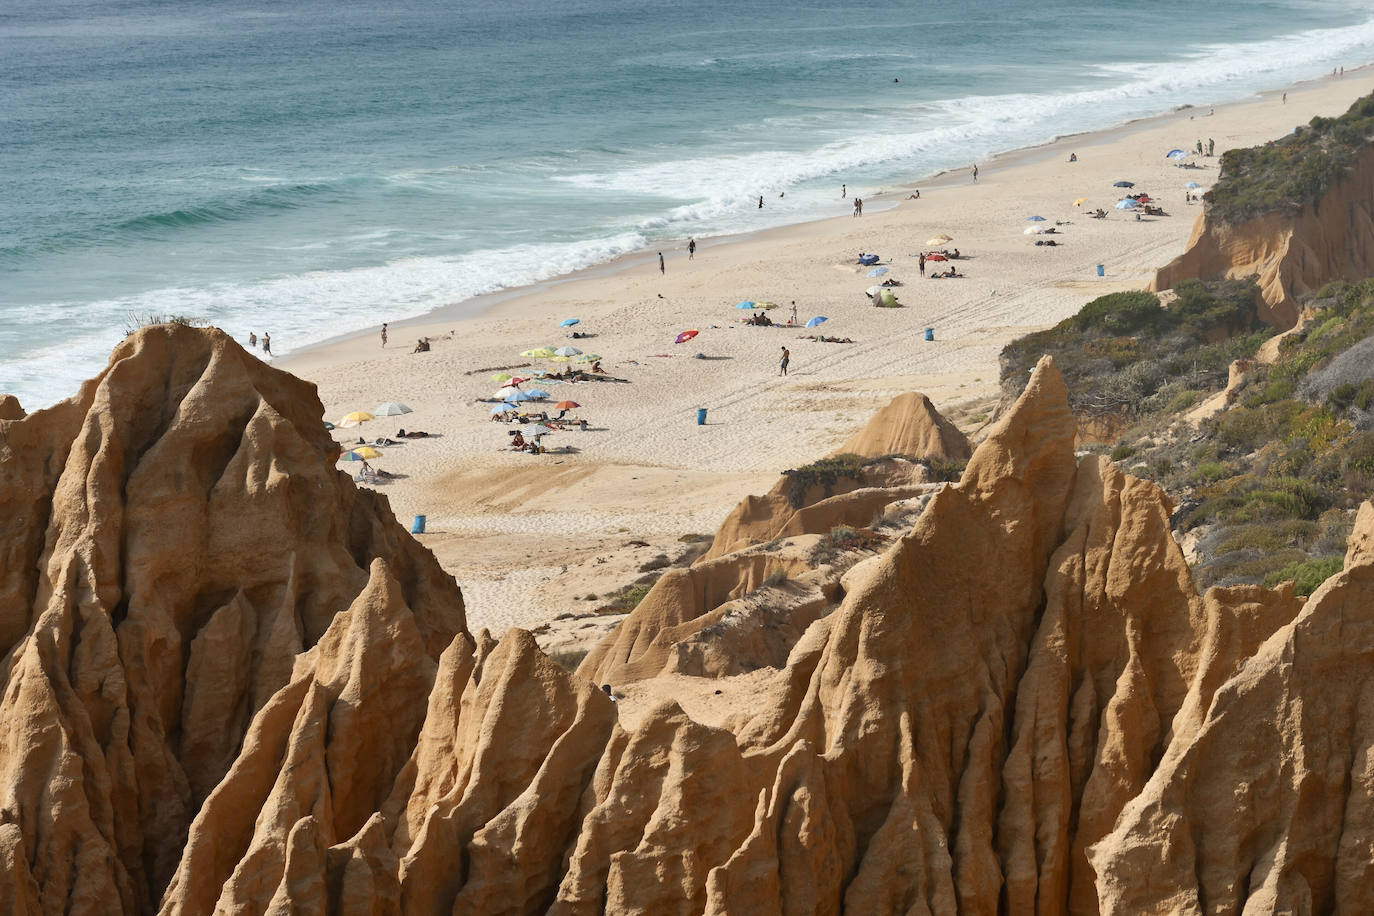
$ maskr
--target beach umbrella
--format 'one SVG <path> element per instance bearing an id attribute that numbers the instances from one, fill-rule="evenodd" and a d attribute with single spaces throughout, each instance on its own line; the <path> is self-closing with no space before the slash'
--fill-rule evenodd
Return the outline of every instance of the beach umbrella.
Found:
<path id="1" fill-rule="evenodd" d="M 554 355 L 568 357 L 579 355 L 584 352 L 577 348 L 570 346 L 565 346 L 557 348 L 554 352 Z"/>
<path id="2" fill-rule="evenodd" d="M 953 238 L 946 234 L 939 234 L 927 240 L 926 245 L 938 245 L 945 244 L 953 240 Z"/>
<path id="3" fill-rule="evenodd" d="M 495 406 L 491 409 L 490 413 L 494 415 L 510 410 L 515 405 L 504 403 Z"/>
<path id="4" fill-rule="evenodd" d="M 492 397 L 499 400 L 510 400 L 514 395 L 521 394 L 520 390 L 511 386 L 506 386 L 495 392 Z"/>
<path id="5" fill-rule="evenodd" d="M 755 303 L 751 301 L 741 301 L 735 304 L 735 309 L 751 309 L 754 307 Z"/>
<path id="6" fill-rule="evenodd" d="M 373 412 L 377 416 L 397 416 L 413 412 L 411 408 L 399 402 L 385 402 L 377 407 Z"/>
<path id="7" fill-rule="evenodd" d="M 581 405 L 577 402 L 569 400 L 563 400 L 553 406 L 557 409 L 563 410 L 579 408 Z"/>
<path id="8" fill-rule="evenodd" d="M 1131 209 L 1138 206 L 1138 202 L 1130 198 L 1126 198 L 1119 201 L 1115 204 L 1115 209 L 1122 210 Z"/>
<path id="9" fill-rule="evenodd" d="M 509 382 L 513 377 L 508 373 L 502 372 L 491 375 L 491 380 L 500 383 Z"/>
<path id="10" fill-rule="evenodd" d="M 889 268 L 885 267 L 875 267 L 867 273 L 867 277 L 874 278 L 882 276 L 889 272 Z"/>
<path id="11" fill-rule="evenodd" d="M 1040 227 L 1027 227 L 1022 233 L 1026 235 L 1037 234 L 1042 234 L 1045 230 Z"/>
<path id="12" fill-rule="evenodd" d="M 555 355 L 554 350 L 548 347 L 540 347 L 524 351 L 520 355 L 527 358 L 548 358 Z"/>
<path id="13" fill-rule="evenodd" d="M 531 399 L 546 399 L 550 396 L 548 392 L 541 389 L 533 389 L 526 392 L 527 397 Z"/>
<path id="14" fill-rule="evenodd" d="M 1190 181 L 1183 186 L 1189 190 L 1194 190 L 1198 189 L 1202 187 L 1202 185 L 1194 181 Z"/>
<path id="15" fill-rule="evenodd" d="M 927 261 L 939 261 L 941 262 L 949 260 L 945 255 L 937 253 L 936 254 L 932 254 L 927 257 Z"/>
<path id="16" fill-rule="evenodd" d="M 1166 153 L 1166 158 L 1175 160 L 1187 157 L 1188 153 L 1184 150 L 1175 148 Z"/>
<path id="17" fill-rule="evenodd" d="M 1129 181 L 1121 180 L 1113 184 L 1114 187 L 1123 188 L 1130 188 L 1134 187 L 1134 183 Z"/>
<path id="18" fill-rule="evenodd" d="M 1080 197 L 1074 201 L 1073 206 L 1079 206 L 1088 199 L 1085 197 Z"/>
<path id="19" fill-rule="evenodd" d="M 576 318 L 569 318 L 560 322 L 560 327 L 570 327 L 576 325 L 580 323 L 580 319 Z"/>
<path id="20" fill-rule="evenodd" d="M 514 394 L 506 398 L 507 401 L 517 403 L 534 400 L 536 399 L 532 393 L 523 391 L 516 391 Z"/>
<path id="21" fill-rule="evenodd" d="M 686 330 L 677 335 L 675 342 L 679 344 L 692 339 L 698 335 L 699 331 L 693 329 L 689 330 Z"/>
<path id="22" fill-rule="evenodd" d="M 325 421 L 324 424 L 325 429 L 331 431 L 335 429 L 335 425 L 331 422 Z"/>
<path id="23" fill-rule="evenodd" d="M 1043 222 L 1047 219 L 1039 215 L 1032 215 L 1034 216 L 1027 217 L 1025 221 L 1039 222 Z"/>
<path id="24" fill-rule="evenodd" d="M 770 301 L 759 301 L 755 303 L 756 307 L 762 310 L 771 310 L 777 308 L 776 304 Z"/>
<path id="25" fill-rule="evenodd" d="M 355 411 L 346 415 L 338 422 L 337 426 L 343 428 L 349 428 L 358 426 L 367 421 L 375 419 L 374 415 L 365 411 Z"/>
<path id="26" fill-rule="evenodd" d="M 817 316 L 810 319 L 806 322 L 805 327 L 810 328 L 816 327 L 828 320 L 828 318 L 824 316 Z"/>
<path id="27" fill-rule="evenodd" d="M 601 356 L 597 354 L 584 354 L 577 358 L 575 362 L 586 364 L 594 363 L 600 360 Z"/>
<path id="28" fill-rule="evenodd" d="M 880 294 L 883 287 L 879 285 L 869 286 L 865 291 L 865 295 L 871 298 Z"/>
<path id="29" fill-rule="evenodd" d="M 569 362 L 573 359 L 571 357 L 559 356 L 551 356 L 548 360 L 555 362 Z"/>
<path id="30" fill-rule="evenodd" d="M 353 461 L 360 461 L 368 459 L 375 459 L 382 456 L 382 452 L 377 448 L 370 446 L 364 446 L 357 449 L 346 452 L 340 456 L 340 460 Z"/>
<path id="31" fill-rule="evenodd" d="M 547 434 L 555 431 L 551 428 L 542 424 L 529 424 L 520 429 L 521 434 L 527 438 L 531 438 Z"/>

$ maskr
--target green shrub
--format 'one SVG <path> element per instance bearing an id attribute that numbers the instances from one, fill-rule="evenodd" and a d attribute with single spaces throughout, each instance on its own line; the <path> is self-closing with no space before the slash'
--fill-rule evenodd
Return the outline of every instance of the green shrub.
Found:
<path id="1" fill-rule="evenodd" d="M 1268 587 L 1273 587 L 1284 581 L 1294 581 L 1294 593 L 1301 596 L 1309 596 L 1329 577 L 1343 570 L 1343 556 L 1331 556 L 1331 557 L 1317 558 L 1292 563 L 1265 575 L 1263 584 Z"/>
<path id="2" fill-rule="evenodd" d="M 789 478 L 785 495 L 793 509 L 803 507 L 807 491 L 816 485 L 822 487 L 825 498 L 832 496 L 834 484 L 839 480 L 845 478 L 859 481 L 863 480 L 863 470 L 870 460 L 849 452 L 823 459 L 795 469 L 784 470 L 783 474 Z"/>
<path id="3" fill-rule="evenodd" d="M 1116 461 L 1122 461 L 1136 454 L 1137 449 L 1134 445 L 1128 444 L 1122 444 L 1114 447 L 1110 453 L 1111 460 Z"/>
<path id="4" fill-rule="evenodd" d="M 763 586 L 768 587 L 776 587 L 785 584 L 788 580 L 788 575 L 784 570 L 778 569 L 768 575 L 763 582 Z"/>
<path id="5" fill-rule="evenodd" d="M 1154 293 L 1143 291 L 1128 291 L 1108 294 L 1091 301 L 1068 321 L 1073 329 L 1080 331 L 1095 329 L 1114 335 L 1123 335 L 1156 329 L 1162 326 L 1166 320 L 1158 298 Z"/>

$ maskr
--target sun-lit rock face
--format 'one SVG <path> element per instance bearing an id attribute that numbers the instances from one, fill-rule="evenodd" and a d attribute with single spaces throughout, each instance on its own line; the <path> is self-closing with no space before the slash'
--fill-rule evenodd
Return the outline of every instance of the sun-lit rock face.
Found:
<path id="1" fill-rule="evenodd" d="M 1374 689 L 1374 505 L 1362 508 L 1343 571 L 1303 604 L 1286 588 L 1215 589 L 1200 598 L 1169 530 L 1165 494 L 1096 457 L 1076 461 L 1064 382 L 1048 359 L 973 455 L 960 483 L 936 491 L 909 531 L 843 577 L 843 586 L 729 728 L 700 723 L 669 698 L 627 715 L 593 683 L 552 664 L 526 632 L 468 634 L 456 585 L 393 520 L 384 500 L 338 474 L 312 387 L 262 365 L 218 332 L 156 327 L 135 334 L 75 400 L 0 425 L 0 623 L 5 653 L 0 701 L 0 902 L 13 913 L 625 914 L 1359 912 L 1372 895 L 1369 695 Z M 768 561 L 736 558 L 737 569 L 693 568 L 675 589 L 693 597 L 766 572 Z"/>

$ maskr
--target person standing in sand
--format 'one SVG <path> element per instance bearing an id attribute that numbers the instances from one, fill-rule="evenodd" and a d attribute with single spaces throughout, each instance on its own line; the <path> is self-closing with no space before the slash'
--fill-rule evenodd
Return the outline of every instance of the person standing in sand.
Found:
<path id="1" fill-rule="evenodd" d="M 388 340 L 388 330 L 387 323 L 382 323 L 380 335 L 382 348 L 385 348 Z"/>
<path id="2" fill-rule="evenodd" d="M 797 324 L 797 307 L 794 299 L 791 303 L 791 314 L 789 323 L 793 325 Z"/>
<path id="3" fill-rule="evenodd" d="M 972 175 L 972 179 L 975 183 L 978 178 L 979 170 L 976 162 L 972 167 L 971 171 Z"/>
<path id="4" fill-rule="evenodd" d="M 921 252 L 919 256 L 919 267 L 920 273 L 923 277 L 925 276 L 926 260 L 926 256 L 924 252 Z"/>
<path id="5" fill-rule="evenodd" d="M 664 258 L 661 250 L 658 254 L 658 258 L 660 270 L 661 275 L 665 273 L 665 267 Z"/>
<path id="6" fill-rule="evenodd" d="M 785 346 L 781 348 L 781 358 L 779 376 L 787 376 L 788 372 L 788 366 L 790 358 L 790 352 Z"/>
<path id="7" fill-rule="evenodd" d="M 689 256 L 689 260 L 694 259 L 695 252 L 697 247 L 694 238 L 690 238 L 688 246 Z"/>

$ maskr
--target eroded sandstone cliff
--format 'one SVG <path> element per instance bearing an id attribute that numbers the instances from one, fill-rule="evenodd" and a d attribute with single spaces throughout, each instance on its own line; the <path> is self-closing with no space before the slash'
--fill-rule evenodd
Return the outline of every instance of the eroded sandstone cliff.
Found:
<path id="1" fill-rule="evenodd" d="M 1310 297 L 1332 280 L 1363 278 L 1374 274 L 1374 146 L 1365 147 L 1356 157 L 1347 175 L 1334 181 L 1319 199 L 1295 209 L 1282 209 L 1234 222 L 1205 209 L 1198 217 L 1184 253 L 1157 271 L 1149 289 L 1169 290 L 1185 279 L 1242 278 L 1257 276 L 1260 289 L 1259 318 L 1280 329 L 1292 328 L 1299 316 L 1301 298 Z"/>
<path id="2" fill-rule="evenodd" d="M 1074 425 L 1061 378 L 1048 360 L 973 455 L 960 483 L 940 489 L 906 532 L 846 576 L 839 606 L 805 626 L 785 662 L 729 730 L 695 721 L 670 699 L 641 710 L 632 729 L 595 685 L 550 663 L 526 632 L 467 634 L 456 587 L 392 520 L 383 500 L 337 474 L 311 387 L 263 366 L 217 332 L 159 328 L 140 331 L 72 402 L 0 425 L 4 551 L 5 681 L 0 713 L 0 904 L 15 913 L 1097 913 L 1354 911 L 1370 897 L 1371 655 L 1374 609 L 1374 505 L 1362 510 L 1345 569 L 1303 605 L 1288 589 L 1216 589 L 1199 598 L 1168 528 L 1164 494 L 1098 458 L 1074 459 Z M 681 590 L 724 588 L 707 569 Z"/>

